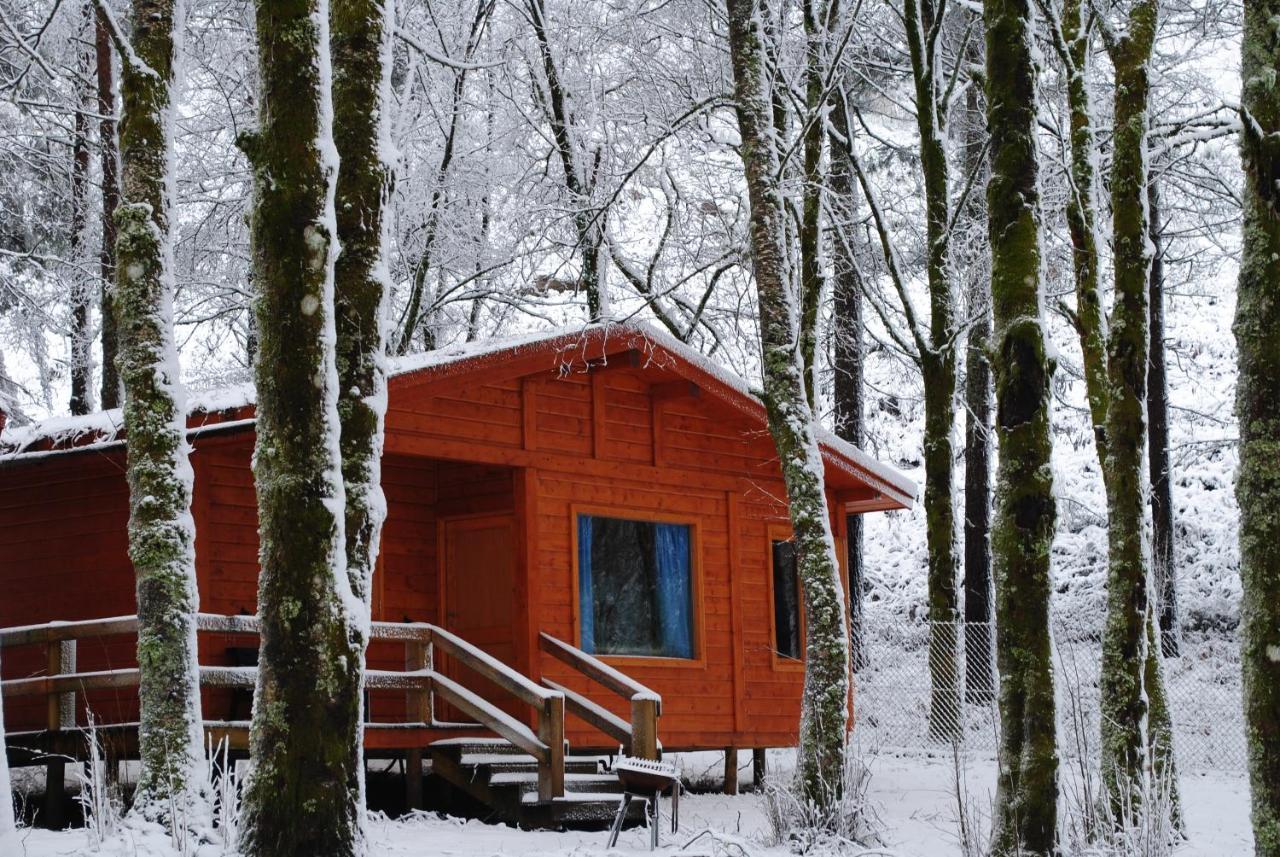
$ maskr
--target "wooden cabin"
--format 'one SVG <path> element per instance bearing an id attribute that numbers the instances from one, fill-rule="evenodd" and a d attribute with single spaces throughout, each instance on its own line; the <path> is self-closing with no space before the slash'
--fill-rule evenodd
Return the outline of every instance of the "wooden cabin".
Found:
<path id="1" fill-rule="evenodd" d="M 797 741 L 802 675 L 802 623 L 783 482 L 761 404 L 744 383 L 675 339 L 638 325 L 608 325 L 451 348 L 398 361 L 390 378 L 383 479 L 388 509 L 372 600 L 375 620 L 442 627 L 531 680 L 588 698 L 591 681 L 620 676 L 661 696 L 658 739 L 665 750 L 785 747 Z M 128 512 L 124 443 L 119 411 L 7 429 L 0 445 L 0 628 L 134 614 L 134 579 L 125 544 Z M 201 613 L 248 617 L 256 608 L 258 539 L 251 457 L 254 444 L 252 390 L 241 388 L 194 396 L 190 421 Z M 843 540 L 846 515 L 907 508 L 916 494 L 911 480 L 825 433 L 821 438 L 833 530 Z M 627 700 L 595 696 L 598 712 L 571 705 L 564 733 L 571 748 L 617 749 L 618 742 L 599 727 L 628 719 Z M 74 670 L 81 673 L 134 667 L 133 639 L 119 634 L 79 639 Z M 438 705 L 416 729 L 369 730 L 370 749 L 428 745 L 460 712 Z M 87 693 L 75 717 L 83 724 L 87 706 L 100 723 L 136 721 L 138 704 L 132 688 L 107 686 Z M 256 644 L 241 634 L 202 633 L 201 664 L 254 664 Z M 51 710 L 44 697 L 12 695 L 6 685 L 5 726 L 11 734 L 46 728 Z M 205 691 L 204 714 L 211 722 L 240 723 L 249 718 L 249 691 L 213 686 Z M 3 678 L 39 677 L 49 666 L 46 651 L 5 645 Z M 403 689 L 369 691 L 369 720 L 402 725 L 410 704 Z M 405 669 L 407 649 L 396 641 L 376 641 L 370 651 L 370 669 Z M 460 660 L 449 655 L 433 666 L 444 675 L 460 670 Z M 476 693 L 497 699 L 498 688 L 481 680 Z M 593 663 L 618 671 L 613 677 L 593 672 Z M 496 703 L 520 720 L 519 705 Z"/>

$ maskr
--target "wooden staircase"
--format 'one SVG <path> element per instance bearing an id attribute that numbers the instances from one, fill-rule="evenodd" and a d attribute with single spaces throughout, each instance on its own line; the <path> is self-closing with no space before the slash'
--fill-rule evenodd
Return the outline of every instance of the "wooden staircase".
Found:
<path id="1" fill-rule="evenodd" d="M 488 808 L 496 819 L 528 828 L 566 826 L 607 827 L 612 820 L 621 796 L 621 788 L 615 774 L 604 769 L 603 759 L 596 756 L 565 756 L 564 794 L 543 801 L 538 794 L 538 761 L 502 739 L 459 738 L 436 741 L 429 748 L 432 773 Z M 642 818 L 637 810 L 631 814 L 636 822 Z"/>
<path id="2" fill-rule="evenodd" d="M 628 720 L 586 694 L 545 678 L 540 684 L 450 631 L 432 624 L 375 622 L 371 639 L 404 643 L 404 670 L 365 670 L 365 688 L 402 691 L 406 694 L 407 722 L 365 724 L 365 747 L 403 754 L 409 771 L 421 770 L 424 752 L 430 756 L 433 774 L 492 810 L 492 816 L 527 827 L 556 826 L 569 823 L 608 826 L 619 802 L 620 790 L 615 775 L 603 769 L 601 756 L 569 756 L 564 721 L 567 712 L 605 736 L 595 747 L 624 749 L 631 756 L 657 760 L 661 752 L 656 729 L 662 702 L 656 693 L 582 650 L 542 633 L 540 651 L 629 705 Z M 33 645 L 47 649 L 47 674 L 0 681 L 2 698 L 46 697 L 48 710 L 48 728 L 34 732 L 9 732 L 6 750 L 11 764 L 44 764 L 52 751 L 83 759 L 85 742 L 74 718 L 78 696 L 89 691 L 133 689 L 140 682 L 137 668 L 77 672 L 76 647 L 80 641 L 137 635 L 137 617 L 121 617 L 0 629 L 0 650 Z M 251 691 L 256 684 L 257 666 L 200 665 L 201 687 Z M 255 617 L 199 614 L 198 631 L 237 638 L 256 636 L 260 629 Z M 225 737 L 233 749 L 246 749 L 249 722 L 205 720 L 205 730 L 214 741 Z M 121 758 L 136 757 L 136 724 L 107 724 L 100 728 L 120 735 Z M 410 777 L 406 782 L 411 806 L 421 797 L 421 780 Z M 445 720 L 437 715 L 441 703 L 467 721 Z M 451 664 L 447 673 L 436 668 L 442 654 Z M 501 707 L 489 697 L 495 687 L 504 698 Z M 489 734 L 494 737 L 445 737 L 451 735 Z M 481 678 L 482 695 L 471 679 Z"/>

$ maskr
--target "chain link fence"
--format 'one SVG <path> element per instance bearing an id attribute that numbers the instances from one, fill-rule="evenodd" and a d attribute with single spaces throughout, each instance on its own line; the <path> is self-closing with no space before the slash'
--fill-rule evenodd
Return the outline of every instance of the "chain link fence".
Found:
<path id="1" fill-rule="evenodd" d="M 864 622 L 856 690 L 857 727 L 863 746 L 878 748 L 942 749 L 955 741 L 964 750 L 995 755 L 998 745 L 999 723 L 996 705 L 997 678 L 994 674 L 994 632 L 988 624 L 916 622 L 870 616 Z M 1182 770 L 1243 770 L 1246 766 L 1238 640 L 1233 635 L 1184 636 L 1177 656 L 1163 659 L 1177 762 Z M 1054 631 L 1059 747 L 1065 758 L 1095 757 L 1100 726 L 1099 714 L 1100 630 L 1056 626 Z M 936 693 L 930 675 L 940 676 Z"/>

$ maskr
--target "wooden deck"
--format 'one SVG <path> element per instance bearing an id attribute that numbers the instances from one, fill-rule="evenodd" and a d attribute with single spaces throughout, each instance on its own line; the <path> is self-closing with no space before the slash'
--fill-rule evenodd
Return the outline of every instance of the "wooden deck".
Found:
<path id="1" fill-rule="evenodd" d="M 433 771 L 457 788 L 491 806 L 504 820 L 528 825 L 557 824 L 572 818 L 589 820 L 612 811 L 608 775 L 586 769 L 596 764 L 585 757 L 567 761 L 565 710 L 601 733 L 600 747 L 624 747 L 632 756 L 659 757 L 658 724 L 662 701 L 656 693 L 572 645 L 542 633 L 542 650 L 607 692 L 630 701 L 630 721 L 611 713 L 602 702 L 548 680 L 539 683 L 447 630 L 432 624 L 379 622 L 372 625 L 371 640 L 404 644 L 403 670 L 370 669 L 365 672 L 365 689 L 405 692 L 404 720 L 365 724 L 365 748 L 370 757 L 404 757 L 407 771 L 421 770 L 425 754 L 430 754 Z M 5 701 L 44 696 L 47 708 L 46 729 L 9 732 L 6 747 L 11 767 L 43 765 L 60 768 L 68 761 L 85 761 L 90 753 L 80 702 L 92 691 L 136 689 L 139 681 L 138 668 L 78 672 L 75 668 L 77 645 L 86 640 L 137 635 L 136 615 L 76 622 L 57 622 L 0 630 L 0 650 L 43 646 L 48 666 L 44 674 L 0 682 Z M 200 665 L 201 689 L 231 689 L 250 693 L 256 684 L 257 667 Z M 93 728 L 113 761 L 137 758 L 137 723 L 96 723 Z M 200 614 L 196 623 L 200 634 L 257 635 L 260 625 L 255 617 Z M 208 719 L 204 726 L 210 740 L 240 751 L 248 749 L 249 721 Z M 410 806 L 420 805 L 422 781 L 409 776 L 406 785 Z"/>

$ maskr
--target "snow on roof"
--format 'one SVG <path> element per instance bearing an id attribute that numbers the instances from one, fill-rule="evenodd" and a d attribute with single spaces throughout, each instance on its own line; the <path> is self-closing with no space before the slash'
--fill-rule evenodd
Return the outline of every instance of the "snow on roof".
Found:
<path id="1" fill-rule="evenodd" d="M 574 325 L 509 337 L 454 345 L 390 360 L 389 374 L 392 378 L 422 373 L 510 353 L 555 348 L 561 365 L 570 366 L 589 346 L 597 343 L 606 351 L 612 338 L 624 347 L 637 350 L 659 365 L 679 371 L 679 362 L 686 363 L 758 409 L 761 405 L 758 394 L 744 379 L 668 333 L 639 322 Z M 57 417 L 22 426 L 7 426 L 0 434 L 0 463 L 56 447 L 93 448 L 120 442 L 123 428 L 122 409 L 116 408 L 82 416 Z M 917 495 L 917 485 L 902 473 L 821 428 L 817 437 L 824 447 L 853 464 L 855 468 L 910 503 Z M 247 383 L 190 393 L 188 400 L 189 415 L 216 414 L 252 406 L 255 400 L 253 384 Z M 662 360 L 661 352 L 666 352 L 677 359 L 673 366 Z"/>

